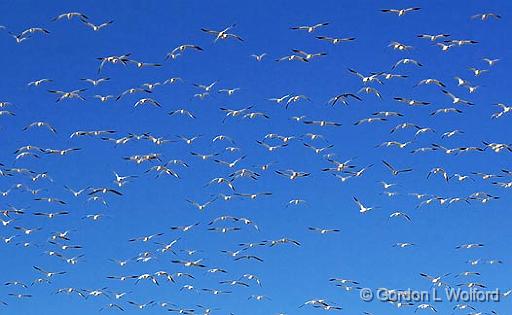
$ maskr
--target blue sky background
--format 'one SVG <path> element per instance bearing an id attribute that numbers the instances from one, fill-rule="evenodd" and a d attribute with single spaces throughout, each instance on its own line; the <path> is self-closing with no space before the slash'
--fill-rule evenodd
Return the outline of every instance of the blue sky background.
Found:
<path id="1" fill-rule="evenodd" d="M 12 226 L 41 227 L 34 235 L 17 237 L 18 241 L 29 240 L 38 246 L 30 248 L 1 244 L 1 281 L 19 280 L 28 283 L 39 276 L 31 266 L 68 271 L 48 284 L 26 288 L 0 287 L 0 299 L 8 303 L 0 312 L 22 314 L 93 314 L 110 301 L 103 297 L 84 299 L 53 294 L 58 288 L 69 287 L 133 292 L 122 302 L 128 315 L 139 311 L 125 302 L 167 301 L 186 308 L 199 304 L 220 308 L 219 314 L 307 314 L 321 310 L 297 307 L 308 299 L 324 298 L 343 306 L 345 313 L 414 312 L 414 308 L 396 309 L 388 303 L 362 303 L 357 292 L 347 292 L 328 282 L 332 276 L 358 280 L 364 288 L 428 289 L 431 284 L 417 274 L 422 272 L 434 275 L 476 270 L 483 274 L 474 280 L 493 288 L 510 289 L 510 192 L 475 177 L 475 181 L 446 183 L 438 175 L 427 180 L 428 170 L 440 165 L 450 173 L 497 172 L 510 166 L 510 152 L 473 152 L 450 156 L 437 151 L 410 155 L 410 149 L 438 143 L 448 147 L 481 146 L 481 141 L 509 143 L 510 117 L 490 120 L 498 102 L 509 102 L 510 43 L 509 38 L 511 4 L 505 1 L 321 1 L 262 1 L 241 3 L 230 1 L 107 1 L 1 1 L 1 24 L 15 34 L 35 25 L 49 29 L 50 35 L 36 34 L 19 45 L 3 30 L 0 34 L 2 80 L 0 86 L 0 101 L 11 101 L 14 117 L 0 116 L 0 161 L 7 167 L 23 167 L 50 174 L 54 182 L 32 182 L 24 176 L 0 177 L 0 191 L 19 183 L 48 190 L 40 194 L 66 200 L 68 205 L 56 206 L 34 201 L 30 193 L 15 191 L 0 200 L 2 210 L 11 205 L 33 211 L 69 210 L 71 215 L 50 220 L 26 214 L 0 232 L 5 237 L 18 233 Z M 169 262 L 177 257 L 168 253 L 149 263 L 131 262 L 123 269 L 107 260 L 134 257 L 140 252 L 159 248 L 155 244 L 129 243 L 127 239 L 164 231 L 158 241 L 167 242 L 181 236 L 177 249 L 198 249 L 207 266 L 228 269 L 228 275 L 206 274 L 204 270 L 191 270 L 197 280 L 179 279 L 177 284 L 124 283 L 108 280 L 105 276 L 188 270 Z M 234 169 L 192 157 L 190 152 L 219 153 L 228 162 L 247 154 L 240 167 L 250 168 L 273 161 L 277 162 L 256 181 L 242 179 L 234 182 L 238 192 L 272 192 L 272 196 L 249 200 L 216 201 L 202 213 L 186 202 L 185 198 L 203 202 L 220 193 L 231 193 L 222 186 L 203 187 L 211 178 L 229 175 Z M 269 133 L 298 136 L 311 132 L 323 134 L 340 162 L 352 158 L 357 168 L 375 164 L 364 176 L 341 183 L 333 175 L 319 171 L 331 164 L 296 141 L 272 154 L 255 143 Z M 340 92 L 357 92 L 362 82 L 346 70 L 351 67 L 364 74 L 381 71 L 390 72 L 392 64 L 406 56 L 420 61 L 424 66 L 402 65 L 392 73 L 408 74 L 408 79 L 387 80 L 378 88 L 384 99 L 362 94 L 364 101 L 330 107 L 326 101 Z M 158 146 L 143 140 L 116 147 L 95 137 L 68 138 L 72 131 L 114 129 L 117 137 L 144 132 L 174 140 L 177 135 L 204 135 L 190 146 L 181 142 Z M 112 186 L 113 172 L 140 176 L 122 188 L 123 197 L 108 196 L 109 207 L 73 198 L 63 187 Z M 185 82 L 159 87 L 149 96 L 161 102 L 162 108 L 132 106 L 143 94 L 103 103 L 91 97 L 95 94 L 114 94 L 147 82 L 163 81 L 172 76 L 181 76 Z M 42 253 L 52 247 L 46 242 L 51 232 L 72 229 L 72 244 L 81 244 L 85 249 L 65 254 L 85 254 L 85 259 L 74 267 Z M 163 160 L 184 159 L 191 168 L 174 167 L 182 179 L 143 174 L 150 164 L 138 165 L 121 159 L 128 155 L 161 152 Z M 282 238 L 297 239 L 303 246 L 260 247 L 250 252 L 263 258 L 265 263 L 233 261 L 219 251 L 237 249 L 239 243 Z M 420 192 L 446 197 L 465 196 L 481 190 L 501 198 L 484 205 L 477 201 L 446 206 L 435 205 L 417 209 L 418 200 L 406 194 Z M 107 64 L 101 75 L 112 80 L 94 88 L 79 79 L 99 77 L 97 57 L 129 53 L 134 60 L 163 64 L 160 68 L 141 69 Z M 453 106 L 436 86 L 412 87 L 420 80 L 430 77 L 444 81 L 448 90 L 477 104 L 473 107 L 458 106 L 464 113 L 430 116 L 435 109 Z M 223 214 L 251 218 L 261 229 L 260 233 L 244 225 L 242 231 L 224 234 L 207 232 L 207 222 Z M 417 138 L 407 150 L 374 147 L 390 139 L 404 142 L 415 137 L 411 129 L 389 134 L 389 130 L 401 122 L 411 122 L 437 131 Z M 479 44 L 454 48 L 446 53 L 415 35 L 423 33 L 449 33 L 453 39 L 475 39 Z M 43 155 L 15 161 L 14 150 L 27 144 L 60 149 L 77 146 L 81 150 L 64 157 Z M 272 118 L 268 120 L 224 119 L 220 107 L 237 109 L 252 105 Z M 50 22 L 53 17 L 68 11 L 83 12 L 96 25 L 112 19 L 115 23 L 95 33 L 77 20 Z M 242 88 L 231 97 L 215 92 L 203 101 L 191 97 L 200 91 L 192 83 L 207 84 L 218 80 L 216 88 Z M 263 287 L 234 288 L 217 283 L 222 280 L 238 278 L 246 272 L 260 276 Z M 328 53 L 307 63 L 274 61 L 292 49 Z M 353 123 L 380 110 L 399 111 L 406 116 L 379 123 L 354 127 Z M 230 25 L 245 41 L 214 41 L 200 28 L 222 29 Z M 85 87 L 86 101 L 68 100 L 57 103 L 47 89 L 72 90 Z M 312 101 L 293 104 L 288 110 L 266 99 L 287 94 L 306 94 Z M 323 128 L 301 124 L 288 119 L 295 115 L 341 122 L 340 128 Z M 164 61 L 165 54 L 185 42 L 202 46 L 203 52 L 188 51 L 176 60 Z M 178 290 L 183 284 L 234 291 L 224 297 Z M 218 133 L 232 136 L 242 152 L 224 153 L 224 144 L 210 141 Z M 275 169 L 291 169 L 312 172 L 307 178 L 290 181 L 273 173 Z M 404 17 L 380 13 L 380 9 L 412 6 L 423 8 Z M 474 305 L 479 311 L 505 313 L 512 303 L 507 299 L 499 304 Z M 393 178 L 381 163 L 383 158 L 398 168 L 412 167 L 415 171 Z M 357 38 L 352 42 L 335 46 L 313 38 L 321 35 Z M 483 58 L 502 58 L 489 72 L 475 78 L 467 67 L 489 68 Z M 43 129 L 21 130 L 32 121 L 49 121 L 57 130 L 56 136 Z M 414 109 L 392 99 L 397 96 L 429 101 L 431 105 Z M 458 75 L 482 87 L 473 95 L 457 85 L 453 77 Z M 314 24 L 320 22 L 331 23 L 312 34 L 288 29 L 292 26 Z M 389 198 L 382 194 L 381 180 L 397 183 L 398 196 Z M 502 20 L 474 21 L 469 17 L 480 12 L 498 12 Z M 194 231 L 186 234 L 170 231 L 171 226 L 201 222 Z M 342 229 L 340 234 L 320 235 L 306 230 L 308 226 Z M 501 259 L 505 264 L 468 266 L 467 259 Z M 380 208 L 362 216 L 352 200 L 355 195 L 366 205 Z M 415 46 L 410 52 L 399 52 L 386 47 L 392 40 Z M 178 108 L 187 108 L 197 116 L 196 120 L 166 114 Z M 387 219 L 394 210 L 408 212 L 413 222 Z M 97 223 L 81 219 L 84 214 L 101 213 L 109 216 Z M 466 243 L 484 243 L 481 249 L 455 251 L 455 246 Z M 45 77 L 55 81 L 37 88 L 27 87 L 28 82 Z M 439 139 L 443 131 L 462 129 L 465 134 L 448 139 Z M 307 200 L 307 205 L 286 208 L 287 201 L 296 198 Z M 32 293 L 30 300 L 16 300 L 7 293 Z M 252 294 L 264 294 L 272 300 L 259 302 L 246 299 Z M 414 242 L 416 247 L 402 249 L 392 248 L 395 242 Z M 451 312 L 453 303 L 435 305 L 439 312 Z M 269 55 L 259 64 L 249 55 L 265 52 Z M 145 312 L 166 312 L 158 307 Z M 463 283 L 451 277 L 450 284 Z"/>

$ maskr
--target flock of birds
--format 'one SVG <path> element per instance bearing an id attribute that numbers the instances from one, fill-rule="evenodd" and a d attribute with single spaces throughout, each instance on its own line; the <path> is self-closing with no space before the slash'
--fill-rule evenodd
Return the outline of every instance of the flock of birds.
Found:
<path id="1" fill-rule="evenodd" d="M 250 241 L 238 239 L 235 232 L 250 230 L 257 235 L 265 235 L 265 227 L 248 217 L 234 214 L 215 214 L 211 208 L 233 200 L 245 200 L 256 203 L 261 199 L 271 200 L 276 194 L 270 189 L 263 191 L 240 190 L 238 186 L 249 187 L 266 177 L 281 177 L 298 185 L 311 185 L 317 181 L 338 180 L 342 188 L 378 169 L 389 174 L 379 182 L 382 188 L 379 192 L 389 204 L 399 194 L 415 201 L 418 208 L 459 204 L 466 207 L 500 201 L 500 189 L 512 188 L 512 170 L 459 172 L 443 167 L 443 155 L 439 155 L 439 164 L 422 173 L 420 165 L 403 165 L 402 161 L 376 158 L 367 164 L 350 155 L 350 147 L 343 148 L 341 156 L 336 140 L 323 135 L 325 128 L 343 130 L 348 124 L 333 117 L 321 119 L 298 114 L 288 119 L 308 130 L 305 134 L 287 134 L 269 133 L 251 143 L 238 142 L 237 135 L 219 134 L 163 137 L 149 132 L 124 134 L 112 129 L 75 130 L 63 136 L 59 127 L 50 121 L 34 121 L 18 128 L 25 133 L 31 132 L 30 142 L 16 149 L 11 160 L 0 163 L 1 244 L 4 255 L 10 255 L 14 246 L 46 256 L 23 276 L 2 271 L 2 280 L 10 292 L 0 298 L 0 305 L 15 313 L 18 303 L 31 303 L 34 287 L 45 286 L 53 299 L 61 295 L 74 296 L 85 303 L 93 300 L 102 312 L 118 312 L 151 309 L 181 314 L 234 314 L 231 310 L 200 302 L 205 295 L 223 296 L 237 294 L 241 300 L 251 300 L 255 303 L 280 303 L 265 293 L 265 279 L 251 271 L 265 265 L 264 247 L 278 252 L 284 245 L 300 251 L 305 241 L 285 236 L 274 238 L 258 237 Z M 427 77 L 417 82 L 409 82 L 409 72 L 419 72 L 428 67 L 427 61 L 401 57 L 416 47 L 393 40 L 387 47 L 401 56 L 387 71 L 362 73 L 351 66 L 344 70 L 347 80 L 359 81 L 361 88 L 356 91 L 342 91 L 324 101 L 334 108 L 357 106 L 368 100 L 381 101 L 386 81 L 399 80 L 415 89 L 431 89 L 431 93 L 444 96 L 448 107 L 434 108 L 431 101 L 396 95 L 392 99 L 399 111 L 375 111 L 368 117 L 348 123 L 358 127 L 395 121 L 387 136 L 413 132 L 408 141 L 387 140 L 374 144 L 377 151 L 392 147 L 412 155 L 436 151 L 447 155 L 511 153 L 511 144 L 484 140 L 480 145 L 449 146 L 451 139 L 465 136 L 464 130 L 454 129 L 447 119 L 443 132 L 408 120 L 407 116 L 419 108 L 428 108 L 424 116 L 463 115 L 478 105 L 470 99 L 483 88 L 473 82 L 491 74 L 500 64 L 500 56 L 481 56 L 481 63 L 452 78 Z M 110 203 L 116 199 L 131 200 L 125 189 L 145 178 L 155 181 L 172 181 L 175 186 L 188 177 L 204 184 L 198 191 L 203 197 L 199 200 L 174 200 L 169 191 L 170 202 L 180 203 L 201 214 L 201 221 L 173 225 L 166 231 L 131 230 L 132 236 L 125 241 L 140 250 L 130 258 L 120 258 L 112 251 L 110 261 L 87 261 L 89 251 L 95 251 L 95 244 L 82 245 L 74 240 L 84 221 L 99 222 L 120 215 Z M 189 84 L 196 89 L 190 100 L 206 102 L 217 94 L 233 100 L 245 87 L 225 87 L 222 82 L 195 83 L 178 76 L 129 88 L 119 93 L 99 94 L 94 91 L 100 86 L 115 84 L 116 79 L 104 75 L 113 67 L 160 68 L 167 62 L 178 62 L 191 54 L 208 54 L 208 46 L 184 42 L 165 54 L 161 63 L 139 61 L 129 52 L 98 57 L 95 78 L 81 78 L 84 87 L 61 91 L 58 78 L 37 78 L 27 83 L 31 93 L 52 93 L 59 105 L 99 102 L 108 105 L 117 102 L 129 102 L 137 110 L 152 108 L 179 120 L 192 122 L 202 115 L 189 107 L 169 108 L 164 100 L 157 98 L 159 89 Z M 54 137 L 67 137 L 73 145 L 83 138 L 112 144 L 116 150 L 136 142 L 146 143 L 152 151 L 114 157 L 134 166 L 137 172 L 130 175 L 113 170 L 111 182 L 79 188 L 72 182 L 62 182 L 50 172 L 29 165 L 45 160 L 56 163 L 60 160 L 48 160 L 51 155 L 65 160 L 70 155 L 101 154 L 79 146 L 60 148 L 38 145 L 38 134 L 47 132 Z M 85 13 L 67 12 L 54 17 L 48 27 L 31 27 L 18 33 L 2 25 L 0 29 L 22 46 L 40 36 L 52 36 L 52 27 L 72 27 L 68 23 L 77 23 L 96 32 L 107 32 L 117 24 L 110 20 L 96 25 Z M 419 272 L 419 276 L 435 287 L 487 288 L 477 268 L 483 264 L 502 265 L 502 259 L 468 259 L 469 269 L 439 276 Z M 478 188 L 468 195 L 456 196 L 409 191 L 399 183 L 404 176 L 416 176 L 418 180 L 445 182 L 454 185 L 465 183 Z M 258 52 L 247 56 L 248 62 L 260 63 L 283 62 L 313 63 L 318 59 L 331 57 L 325 52 L 293 49 L 286 55 Z M 320 45 L 350 45 L 358 40 L 354 37 L 327 36 L 329 22 L 291 26 L 289 32 L 303 32 L 306 40 L 316 41 Z M 389 211 L 387 218 L 414 224 L 413 211 L 393 210 L 355 195 L 342 208 L 367 216 L 375 212 Z M 275 314 L 294 314 L 306 310 L 341 311 L 345 306 L 333 298 L 306 297 L 294 305 L 277 305 Z M 95 274 L 98 288 L 79 287 L 65 281 L 71 274 L 78 273 L 81 264 L 116 264 L 115 274 Z M 460 38 L 444 34 L 414 34 L 419 41 L 439 48 L 440 53 L 481 45 L 480 40 Z M 184 246 L 191 234 L 200 229 L 213 233 L 229 234 L 222 250 L 206 253 L 200 248 L 190 249 Z M 212 122 L 221 125 L 244 120 L 272 120 L 271 114 L 251 106 L 234 107 L 222 106 L 223 120 Z M 216 29 L 204 28 L 196 30 L 219 47 L 229 40 L 244 46 L 245 41 L 242 24 Z M 289 169 L 290 160 L 276 160 L 276 153 L 296 147 L 305 155 L 315 155 L 322 167 L 312 166 L 307 170 Z M 284 111 L 297 109 L 298 104 L 319 102 L 299 93 L 285 93 L 261 100 Z M 16 124 L 18 103 L 9 101 L 6 93 L 0 104 L 1 124 Z M 390 15 L 390 24 L 395 19 L 406 19 L 427 10 L 417 7 L 384 10 L 374 13 Z M 148 288 L 141 283 L 172 293 L 172 301 L 153 299 L 142 302 L 137 295 Z M 362 290 L 362 281 L 333 275 L 329 282 L 346 291 Z M 216 256 L 230 259 L 246 272 L 234 274 L 223 266 L 210 265 L 209 258 Z M 306 226 L 305 231 L 325 236 L 343 232 L 336 222 L 330 222 L 333 226 Z M 403 303 L 397 300 L 388 300 L 398 308 L 411 307 L 415 310 L 437 312 L 437 305 L 425 303 Z M 102 210 L 81 215 L 67 207 L 77 199 Z M 310 205 L 312 210 L 315 202 L 298 197 L 274 206 L 289 209 Z M 491 314 L 491 310 L 482 310 L 472 304 L 456 304 L 453 309 L 474 315 Z M 512 110 L 511 106 L 499 102 L 488 119 L 505 119 Z M 218 177 L 205 180 L 193 171 L 198 164 L 207 165 L 218 173 Z M 243 150 L 254 145 L 268 161 L 254 164 Z M 188 156 L 174 157 L 166 148 L 180 143 L 190 148 Z M 503 17 L 495 13 L 481 13 L 467 18 L 491 23 Z M 179 296 L 185 292 L 197 294 L 195 305 L 181 305 Z M 486 245 L 479 243 L 453 244 L 454 250 L 476 250 Z M 419 139 L 429 134 L 438 140 L 426 146 L 417 146 Z M 416 247 L 414 242 L 403 241 L 391 245 L 396 248 Z M 29 207 L 11 202 L 12 196 L 34 203 Z M 54 221 L 69 225 L 66 229 L 55 231 Z M 217 279 L 211 287 L 201 284 L 208 278 Z M 506 299 L 512 292 L 503 287 L 502 296 Z M 249 313 L 256 313 L 257 304 L 251 304 Z M 98 225 L 97 234 L 108 227 Z M 134 265 L 129 273 L 125 269 Z"/>

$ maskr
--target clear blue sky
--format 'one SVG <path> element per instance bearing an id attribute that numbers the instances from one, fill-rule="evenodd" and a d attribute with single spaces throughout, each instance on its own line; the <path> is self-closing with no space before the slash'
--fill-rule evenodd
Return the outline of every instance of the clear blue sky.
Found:
<path id="1" fill-rule="evenodd" d="M 414 312 L 414 308 L 397 310 L 389 303 L 363 303 L 356 291 L 346 292 L 327 280 L 333 276 L 358 280 L 364 288 L 428 289 L 431 284 L 418 273 L 437 275 L 475 270 L 483 274 L 474 281 L 505 290 L 510 288 L 511 193 L 477 177 L 465 182 L 444 182 L 440 176 L 426 177 L 430 169 L 442 166 L 449 174 L 479 172 L 499 173 L 502 168 L 510 168 L 510 152 L 473 152 L 449 156 L 439 151 L 411 155 L 410 150 L 436 143 L 449 147 L 482 146 L 482 141 L 509 143 L 510 117 L 490 118 L 499 108 L 492 104 L 510 102 L 508 75 L 511 66 L 510 21 L 512 6 L 506 1 L 300 1 L 107 1 L 1 1 L 0 40 L 2 78 L 0 86 L 0 101 L 8 101 L 15 116 L 0 115 L 0 162 L 7 168 L 20 167 L 48 173 L 54 181 L 33 182 L 25 176 L 0 177 L 0 191 L 19 183 L 44 190 L 40 196 L 64 199 L 68 204 L 61 206 L 34 201 L 30 193 L 16 190 L 0 200 L 0 209 L 15 206 L 28 211 L 7 227 L 0 227 L 0 236 L 19 235 L 12 244 L 1 244 L 0 281 L 18 280 L 30 284 L 39 274 L 31 267 L 36 265 L 51 271 L 67 271 L 65 275 L 55 277 L 50 284 L 21 287 L 0 286 L 1 314 L 94 314 L 110 301 L 103 297 L 83 299 L 77 296 L 54 295 L 58 288 L 71 287 L 91 290 L 106 287 L 113 292 L 132 291 L 125 300 L 112 301 L 123 305 L 128 315 L 140 311 L 125 302 L 167 301 L 185 309 L 200 304 L 220 309 L 217 314 L 309 314 L 323 311 L 297 307 L 306 300 L 323 297 L 344 307 L 344 314 Z M 328 142 L 307 142 L 315 146 L 334 144 L 328 151 L 341 161 L 352 158 L 356 169 L 374 164 L 364 176 L 342 183 L 323 169 L 332 165 L 297 140 L 273 153 L 255 143 L 269 133 L 298 137 L 308 132 L 321 133 Z M 217 200 L 201 213 L 185 200 L 207 201 L 220 193 L 232 193 L 225 186 L 205 186 L 213 177 L 227 177 L 234 169 L 190 156 L 190 152 L 217 153 L 228 162 L 244 155 L 248 156 L 237 166 L 257 170 L 262 176 L 256 181 L 244 178 L 234 182 L 238 193 L 272 192 L 272 196 L 251 199 Z M 342 92 L 357 92 L 363 83 L 346 69 L 350 67 L 364 74 L 389 71 L 397 60 L 408 57 L 420 61 L 424 66 L 402 65 L 392 72 L 409 78 L 388 80 L 376 86 L 384 99 L 362 93 L 363 102 L 351 101 L 349 106 L 326 104 L 331 97 Z M 115 137 L 146 132 L 176 141 L 178 135 L 203 135 L 190 146 L 180 142 L 158 146 L 143 140 L 116 147 L 96 137 L 68 138 L 76 130 L 116 130 Z M 160 232 L 166 233 L 157 240 L 165 243 L 179 237 L 177 256 L 167 253 L 148 263 L 131 262 L 123 269 L 107 260 L 134 257 L 142 251 L 154 251 L 159 247 L 152 243 L 129 243 L 127 239 Z M 172 76 L 181 76 L 185 82 L 156 88 L 150 96 L 159 101 L 163 108 L 133 106 L 143 93 L 100 104 L 93 94 L 117 94 L 147 82 L 161 82 Z M 110 206 L 86 202 L 85 195 L 76 200 L 64 187 L 113 187 L 113 172 L 140 176 L 121 188 L 123 196 L 106 196 Z M 165 161 L 179 158 L 190 164 L 189 168 L 174 167 L 181 179 L 144 174 L 151 164 L 135 165 L 122 157 L 159 152 Z M 264 263 L 233 260 L 219 251 L 237 249 L 239 243 L 284 238 L 299 240 L 303 246 L 262 247 L 248 252 L 264 259 Z M 448 206 L 434 205 L 417 209 L 418 200 L 407 193 L 418 192 L 445 197 L 466 197 L 479 190 L 501 197 L 485 205 L 473 200 Z M 108 281 L 107 276 L 152 273 L 160 270 L 193 272 L 197 280 L 179 279 L 176 285 L 160 280 L 161 284 Z M 74 266 L 43 253 L 54 247 L 46 241 L 54 231 L 72 230 L 71 244 L 80 244 L 84 249 L 64 251 L 67 257 L 84 253 L 84 259 Z M 207 231 L 209 221 L 221 215 L 251 218 L 261 230 L 239 225 L 243 230 L 224 234 Z M 205 270 L 188 270 L 169 261 L 189 258 L 178 249 L 197 249 L 206 266 L 227 269 L 228 275 L 206 274 Z M 445 53 L 428 41 L 415 36 L 424 33 L 449 33 L 453 39 L 473 39 L 480 43 L 454 48 Z M 157 69 L 107 64 L 99 76 L 97 57 L 129 53 L 134 60 L 163 64 Z M 14 150 L 28 144 L 50 149 L 82 148 L 64 157 L 39 154 L 40 158 L 15 159 Z M 437 86 L 412 86 L 429 76 L 443 81 L 449 91 L 476 104 L 472 107 L 453 105 Z M 96 33 L 76 19 L 51 22 L 56 15 L 72 11 L 82 12 L 96 25 L 113 19 L 113 24 Z M 220 107 L 236 109 L 250 106 L 269 115 L 270 119 L 226 119 Z M 273 61 L 291 53 L 291 49 L 328 53 L 308 63 Z M 214 41 L 212 36 L 201 32 L 201 28 L 220 30 L 231 24 L 244 41 Z M 86 101 L 66 100 L 57 103 L 48 89 L 70 90 L 85 88 Z M 224 286 L 218 281 L 237 279 L 248 272 L 261 278 L 262 288 L 251 282 L 250 288 Z M 372 124 L 352 125 L 378 111 L 398 111 L 405 115 Z M 287 94 L 306 94 L 311 100 L 292 104 L 288 109 L 267 99 Z M 164 61 L 165 55 L 179 44 L 199 44 L 205 51 L 187 51 L 176 60 Z M 329 120 L 342 123 L 341 127 L 308 126 L 288 119 L 302 114 L 313 120 Z M 8 32 L 18 33 L 30 27 L 45 27 L 51 34 L 37 33 L 18 45 Z M 388 131 L 404 121 L 437 131 L 414 138 L 414 130 Z M 178 290 L 184 285 L 233 291 L 230 295 L 217 296 Z M 242 152 L 225 153 L 225 143 L 212 143 L 211 139 L 221 133 L 232 137 Z M 475 305 L 479 311 L 504 313 L 510 309 L 510 300 L 501 303 Z M 273 172 L 285 169 L 305 171 L 312 175 L 292 182 Z M 217 80 L 213 94 L 202 101 L 192 96 L 201 91 L 192 84 L 208 84 Z M 422 8 L 403 17 L 381 13 L 380 9 L 413 6 Z M 356 37 L 356 41 L 335 45 L 317 40 L 315 36 Z M 398 168 L 414 168 L 413 172 L 393 177 L 380 162 L 385 159 Z M 50 220 L 29 214 L 33 212 L 66 210 L 72 214 Z M 396 96 L 432 102 L 428 107 L 411 107 L 393 100 Z M 406 149 L 374 147 L 389 140 L 414 142 Z M 483 21 L 469 19 L 473 14 L 496 11 L 503 19 Z M 292 26 L 316 24 L 330 22 L 313 33 L 289 30 Z M 35 121 L 48 121 L 58 132 L 54 135 L 44 128 L 21 129 Z M 505 264 L 468 266 L 467 259 L 501 259 Z M 453 77 L 462 77 L 481 87 L 470 95 Z M 362 215 L 353 201 L 353 196 L 378 209 Z M 170 226 L 201 223 L 192 233 L 172 232 Z M 390 190 L 400 193 L 390 198 L 382 194 L 381 180 L 398 184 Z M 198 119 L 167 115 L 172 109 L 188 108 Z M 341 229 L 340 233 L 322 235 L 307 230 L 309 226 Z M 464 111 L 460 114 L 429 115 L 437 109 L 454 106 Z M 386 46 L 394 40 L 415 47 L 402 53 Z M 112 79 L 95 87 L 79 79 L 102 76 Z M 43 228 L 28 237 L 15 230 L 14 226 Z M 467 243 L 484 243 L 484 248 L 455 251 L 456 246 Z M 28 82 L 46 77 L 54 81 L 36 88 L 27 86 Z M 394 211 L 405 211 L 413 221 L 387 218 Z M 94 223 L 81 217 L 98 212 L 108 217 Z M 307 200 L 307 205 L 286 208 L 287 201 L 296 198 Z M 442 133 L 458 128 L 465 134 L 440 140 Z M 217 92 L 218 88 L 241 88 L 231 97 Z M 453 303 L 435 305 L 440 313 L 452 312 Z M 413 242 L 416 247 L 400 249 L 391 246 L 397 242 Z M 246 300 L 253 294 L 264 294 L 272 299 L 265 301 Z M 26 293 L 34 296 L 20 301 L 7 293 Z M 475 78 L 468 67 L 491 70 Z M 268 53 L 261 63 L 255 61 L 250 54 Z M 255 166 L 276 161 L 266 173 Z M 481 58 L 502 59 L 491 68 Z M 25 240 L 35 244 L 28 249 L 14 244 Z M 454 285 L 470 280 L 450 277 L 448 281 Z M 157 306 L 145 312 L 167 312 Z M 221 221 L 216 226 L 232 225 Z"/>

